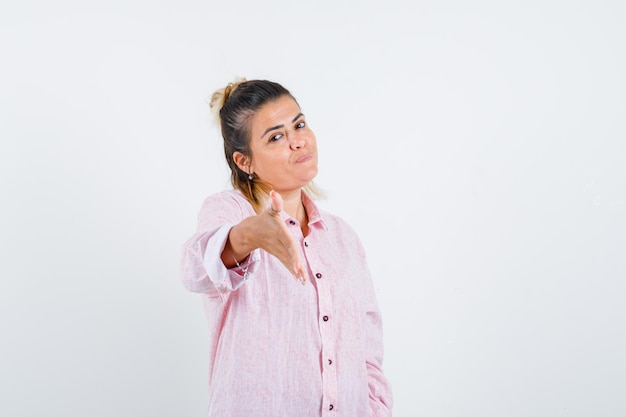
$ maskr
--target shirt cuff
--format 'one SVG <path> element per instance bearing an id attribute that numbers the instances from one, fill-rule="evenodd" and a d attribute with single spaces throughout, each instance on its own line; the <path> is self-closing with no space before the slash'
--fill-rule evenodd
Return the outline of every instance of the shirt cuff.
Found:
<path id="1" fill-rule="evenodd" d="M 253 276 L 258 267 L 260 260 L 260 249 L 256 249 L 252 251 L 244 262 L 240 263 L 241 267 L 226 268 L 221 260 L 221 256 L 228 238 L 229 233 L 234 224 L 224 224 L 219 228 L 207 242 L 203 259 L 203 264 L 208 276 L 211 280 L 218 291 L 222 292 L 233 291 L 237 289 Z"/>

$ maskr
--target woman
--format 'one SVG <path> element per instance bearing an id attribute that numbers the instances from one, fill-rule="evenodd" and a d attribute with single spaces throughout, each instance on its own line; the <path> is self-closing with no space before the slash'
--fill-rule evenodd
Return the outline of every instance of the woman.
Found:
<path id="1" fill-rule="evenodd" d="M 352 228 L 341 219 L 318 208 L 314 202 L 316 194 L 312 181 L 318 172 L 316 139 L 294 97 L 282 85 L 265 80 L 240 80 L 212 94 L 211 108 L 218 113 L 233 189 L 220 192 L 205 199 L 198 216 L 198 229 L 183 246 L 181 269 L 182 282 L 188 290 L 202 293 L 210 332 L 208 417 L 248 417 L 391 416 L 392 395 L 389 383 L 383 372 L 382 322 L 362 245 Z"/>

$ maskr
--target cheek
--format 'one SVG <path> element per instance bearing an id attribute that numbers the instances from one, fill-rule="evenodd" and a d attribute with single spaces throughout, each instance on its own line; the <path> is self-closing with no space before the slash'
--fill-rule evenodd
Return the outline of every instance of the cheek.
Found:
<path id="1" fill-rule="evenodd" d="M 269 173 L 278 171 L 285 165 L 285 161 L 288 160 L 288 154 L 277 150 L 276 152 L 271 152 L 262 154 L 258 156 L 256 160 L 258 169 Z"/>

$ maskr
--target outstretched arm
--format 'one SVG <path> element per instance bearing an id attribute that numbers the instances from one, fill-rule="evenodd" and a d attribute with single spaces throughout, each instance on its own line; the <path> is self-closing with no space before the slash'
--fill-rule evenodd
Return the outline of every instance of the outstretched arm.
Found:
<path id="1" fill-rule="evenodd" d="M 296 242 L 293 236 L 287 228 L 280 214 L 283 208 L 283 199 L 277 192 L 270 192 L 271 204 L 265 211 L 257 215 L 246 218 L 230 229 L 227 242 L 221 255 L 222 261 L 227 268 L 231 268 L 243 261 L 255 249 L 260 248 L 279 259 L 292 274 L 295 278 L 300 280 L 304 283 L 306 276 L 299 250 Z"/>

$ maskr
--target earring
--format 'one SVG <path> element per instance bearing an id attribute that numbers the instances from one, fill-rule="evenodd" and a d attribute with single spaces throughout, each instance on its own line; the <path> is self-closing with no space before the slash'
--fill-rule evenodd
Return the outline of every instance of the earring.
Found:
<path id="1" fill-rule="evenodd" d="M 254 178 L 252 173 L 249 173 L 248 176 L 249 181 L 252 181 Z"/>

